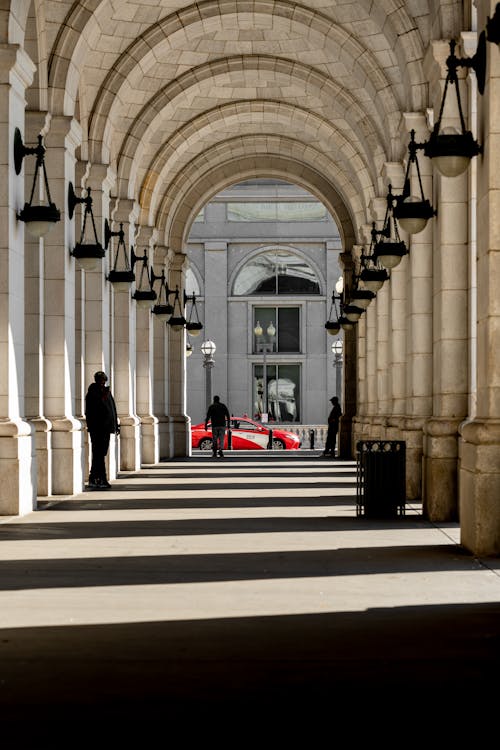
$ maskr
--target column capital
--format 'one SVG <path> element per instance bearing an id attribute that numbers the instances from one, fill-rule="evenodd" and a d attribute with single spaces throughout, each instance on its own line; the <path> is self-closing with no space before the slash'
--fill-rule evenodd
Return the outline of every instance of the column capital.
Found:
<path id="1" fill-rule="evenodd" d="M 404 165 L 400 162 L 385 162 L 381 171 L 382 176 L 387 186 L 390 184 L 397 190 L 402 189 L 404 182 Z"/>
<path id="2" fill-rule="evenodd" d="M 109 164 L 89 163 L 85 184 L 93 190 L 102 190 L 108 192 L 112 189 L 116 182 L 117 173 Z"/>
<path id="3" fill-rule="evenodd" d="M 387 201 L 385 197 L 372 198 L 369 204 L 369 209 L 371 216 L 374 221 L 378 221 L 383 222 L 387 206 Z M 371 226 L 370 229 L 371 232 Z"/>
<path id="4" fill-rule="evenodd" d="M 32 84 L 36 69 L 35 65 L 29 56 L 21 46 L 16 44 L 0 44 L 0 84 L 9 84 L 14 85 L 18 84 L 18 87 L 26 89 Z"/>

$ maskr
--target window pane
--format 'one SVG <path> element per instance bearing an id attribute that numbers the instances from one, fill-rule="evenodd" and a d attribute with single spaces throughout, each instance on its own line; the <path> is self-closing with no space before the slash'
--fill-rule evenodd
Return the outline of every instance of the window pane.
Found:
<path id="1" fill-rule="evenodd" d="M 228 202 L 226 205 L 227 221 L 250 222 L 275 221 L 287 222 L 294 221 L 306 222 L 313 221 L 325 221 L 328 216 L 326 209 L 321 203 L 315 201 L 299 202 L 290 201 L 280 202 Z"/>
<path id="2" fill-rule="evenodd" d="M 266 370 L 267 392 L 267 409 L 269 422 L 300 422 L 300 365 L 267 365 Z M 262 365 L 255 365 L 253 372 L 253 413 L 256 420 L 261 418 L 264 407 L 263 393 L 264 389 L 263 381 L 264 374 Z"/>
<path id="3" fill-rule="evenodd" d="M 269 397 L 268 410 L 275 420 L 279 422 L 300 422 L 300 365 L 278 365 L 278 379 L 269 379 L 268 389 Z"/>
<path id="4" fill-rule="evenodd" d="M 324 206 L 318 202 L 282 202 L 276 204 L 278 211 L 278 221 L 323 221 L 327 219 L 327 212 Z"/>
<path id="5" fill-rule="evenodd" d="M 278 317 L 277 334 L 278 344 L 277 348 L 278 352 L 300 352 L 300 339 L 299 320 L 300 322 L 299 308 L 277 308 Z"/>
<path id="6" fill-rule="evenodd" d="M 253 372 L 253 411 L 254 419 L 260 420 L 265 407 L 263 395 L 264 393 L 264 370 L 263 365 L 254 365 Z M 269 420 L 273 419 L 270 409 L 271 405 L 271 401 L 269 397 L 270 384 L 276 380 L 276 365 L 267 365 L 266 370 L 267 396 L 267 405 Z"/>
<path id="7" fill-rule="evenodd" d="M 234 295 L 267 294 L 320 294 L 320 289 L 318 279 L 312 268 L 297 255 L 283 250 L 278 250 L 274 252 L 266 252 L 250 260 L 240 272 L 234 284 Z"/>
<path id="8" fill-rule="evenodd" d="M 276 329 L 277 325 L 276 312 L 276 307 L 254 307 L 254 329 L 258 322 L 263 330 L 262 339 L 263 342 L 269 342 L 269 338 L 267 334 L 267 330 L 270 324 L 272 323 Z M 254 353 L 259 352 L 257 337 L 254 334 L 254 340 L 253 349 Z M 272 349 L 275 350 L 275 345 Z"/>

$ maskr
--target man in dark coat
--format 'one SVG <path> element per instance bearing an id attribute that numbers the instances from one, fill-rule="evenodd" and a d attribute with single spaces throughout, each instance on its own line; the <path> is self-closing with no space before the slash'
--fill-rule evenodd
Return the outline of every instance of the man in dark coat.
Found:
<path id="1" fill-rule="evenodd" d="M 334 396 L 330 400 L 332 408 L 328 417 L 328 425 L 327 436 L 324 451 L 322 455 L 325 456 L 331 455 L 331 457 L 335 457 L 335 451 L 340 419 L 342 414 L 339 402 L 338 397 Z"/>
<path id="2" fill-rule="evenodd" d="M 213 403 L 209 406 L 205 420 L 205 430 L 208 430 L 208 422 L 211 421 L 212 437 L 212 455 L 215 456 L 223 457 L 223 451 L 226 425 L 229 430 L 230 424 L 230 416 L 227 406 L 220 401 L 219 396 L 214 396 Z"/>
<path id="3" fill-rule="evenodd" d="M 111 487 L 106 476 L 105 458 L 109 449 L 110 435 L 119 432 L 118 420 L 115 402 L 108 386 L 106 386 L 107 376 L 103 371 L 97 371 L 94 376 L 94 382 L 88 388 L 85 401 L 85 412 L 87 427 L 90 436 L 92 451 L 92 460 L 89 478 L 89 489 L 106 489 Z"/>

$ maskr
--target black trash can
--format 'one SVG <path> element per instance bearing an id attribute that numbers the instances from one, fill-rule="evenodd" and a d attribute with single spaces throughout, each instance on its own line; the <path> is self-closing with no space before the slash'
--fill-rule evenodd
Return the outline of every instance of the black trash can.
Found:
<path id="1" fill-rule="evenodd" d="M 357 515 L 363 515 L 368 518 L 392 518 L 405 513 L 406 490 L 405 453 L 405 441 L 369 440 L 357 442 Z"/>

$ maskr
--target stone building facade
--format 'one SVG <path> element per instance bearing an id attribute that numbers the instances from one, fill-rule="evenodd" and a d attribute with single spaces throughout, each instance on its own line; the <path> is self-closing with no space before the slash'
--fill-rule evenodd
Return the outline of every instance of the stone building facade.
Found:
<path id="1" fill-rule="evenodd" d="M 207 337 L 217 346 L 211 378 L 212 393 L 220 393 L 234 414 L 262 417 L 263 354 L 253 332 L 258 321 L 265 331 L 271 322 L 277 329 L 274 342 L 266 352 L 266 376 L 269 419 L 275 423 L 322 425 L 325 421 L 331 395 L 336 393 L 336 372 L 331 347 L 325 347 L 325 322 L 328 317 L 331 293 L 341 273 L 339 262 L 341 244 L 338 229 L 322 204 L 305 191 L 282 181 L 254 180 L 228 188 L 206 205 L 192 227 L 187 250 L 189 265 L 185 282 L 188 295 L 195 291 L 199 294 L 197 308 L 204 323 L 203 337 L 187 338 L 194 350 L 187 362 L 187 410 L 193 423 L 202 422 L 206 412 L 206 378 L 200 344 Z"/>

